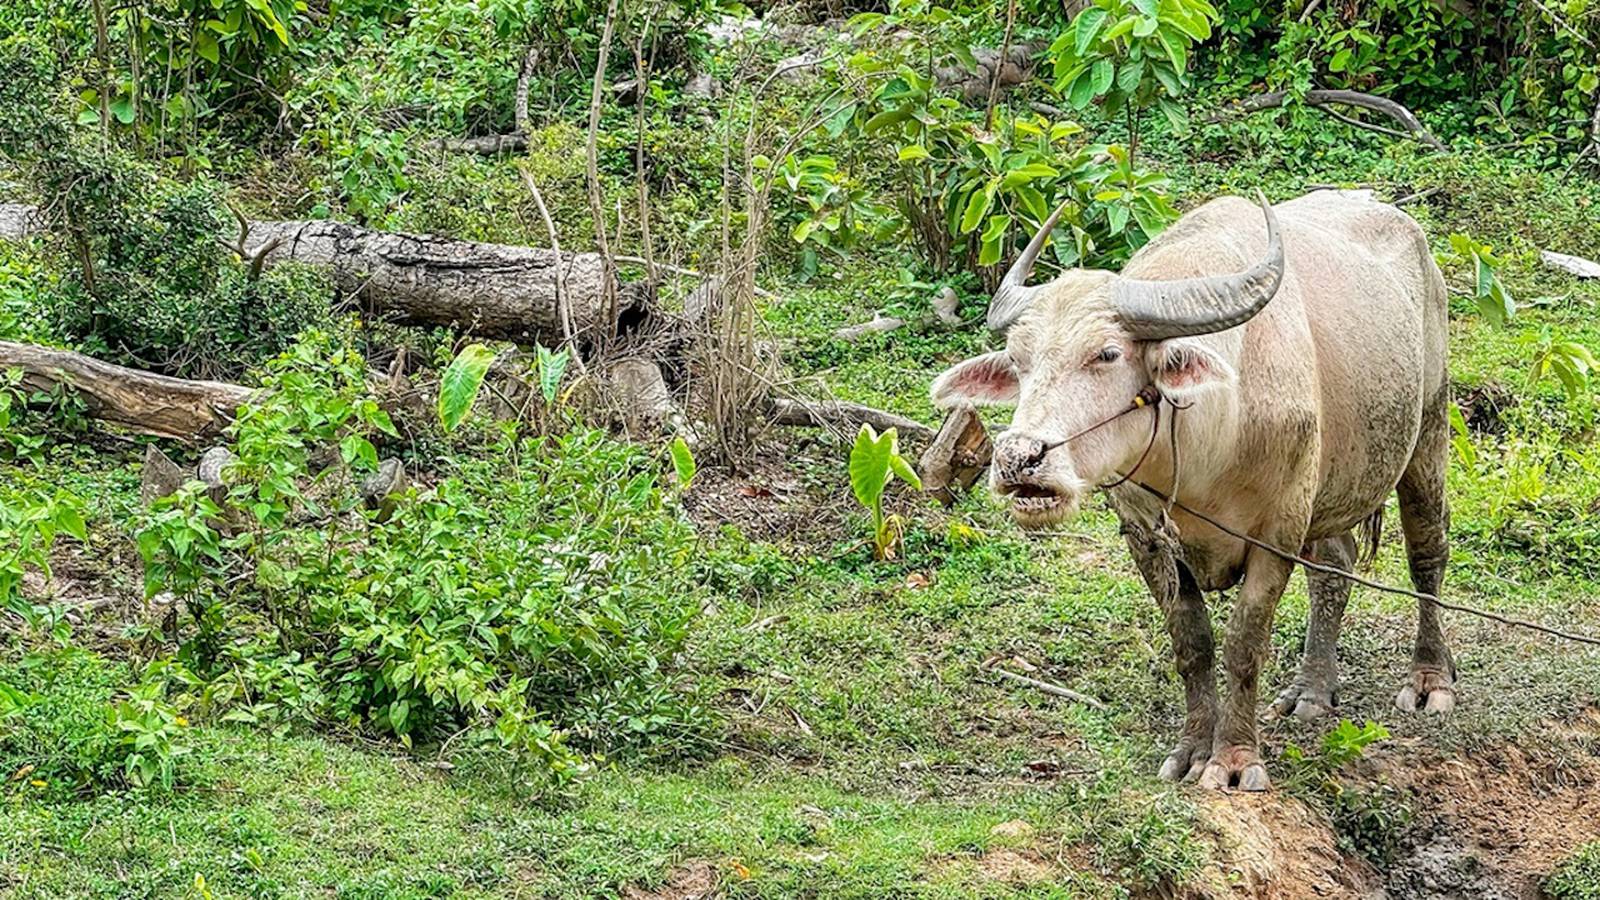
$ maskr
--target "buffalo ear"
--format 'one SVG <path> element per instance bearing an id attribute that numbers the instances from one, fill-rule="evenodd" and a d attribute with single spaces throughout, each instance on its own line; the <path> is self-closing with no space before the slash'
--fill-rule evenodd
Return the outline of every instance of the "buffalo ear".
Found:
<path id="1" fill-rule="evenodd" d="M 1017 372 L 1006 351 L 997 351 L 964 361 L 948 369 L 935 380 L 930 391 L 935 407 L 949 409 L 964 405 L 983 406 L 1015 403 L 1020 391 Z"/>
<path id="2" fill-rule="evenodd" d="M 1197 396 L 1210 390 L 1228 386 L 1238 379 L 1234 368 L 1219 354 L 1205 343 L 1191 339 L 1178 338 L 1159 342 L 1150 347 L 1148 359 L 1152 380 L 1163 395 L 1183 405 L 1193 401 Z"/>

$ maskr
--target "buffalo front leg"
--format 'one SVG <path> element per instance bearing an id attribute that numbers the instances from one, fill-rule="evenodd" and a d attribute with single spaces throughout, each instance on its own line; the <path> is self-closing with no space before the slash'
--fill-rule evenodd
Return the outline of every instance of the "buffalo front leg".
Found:
<path id="1" fill-rule="evenodd" d="M 1159 768 L 1159 777 L 1168 781 L 1191 780 L 1198 777 L 1212 751 L 1217 702 L 1212 628 L 1201 592 L 1187 569 L 1177 561 L 1176 543 L 1164 532 L 1129 528 L 1127 536 L 1134 560 L 1160 606 L 1172 645 L 1177 670 L 1184 683 L 1186 713 L 1184 727 L 1177 744 Z"/>
<path id="2" fill-rule="evenodd" d="M 1237 788 L 1249 791 L 1265 791 L 1271 784 L 1260 756 L 1256 710 L 1259 678 L 1270 644 L 1270 633 L 1274 612 L 1292 571 L 1291 564 L 1265 551 L 1251 550 L 1246 559 L 1245 578 L 1228 623 L 1224 646 L 1224 667 L 1228 677 L 1227 695 L 1220 707 L 1211 756 L 1200 777 L 1201 786 L 1216 789 Z M 1291 541 L 1288 546 L 1298 546 L 1300 541 Z"/>
<path id="3" fill-rule="evenodd" d="M 1310 609 L 1302 661 L 1294 681 L 1282 691 L 1272 705 L 1272 711 L 1279 716 L 1293 715 L 1302 719 L 1312 719 L 1330 714 L 1335 706 L 1335 696 L 1339 685 L 1337 655 L 1338 637 L 1351 590 L 1351 582 L 1346 578 L 1306 569 Z M 1341 536 L 1317 541 L 1308 548 L 1312 557 L 1318 562 L 1348 571 L 1352 570 L 1356 561 L 1356 543 L 1353 533 L 1347 532 Z"/>

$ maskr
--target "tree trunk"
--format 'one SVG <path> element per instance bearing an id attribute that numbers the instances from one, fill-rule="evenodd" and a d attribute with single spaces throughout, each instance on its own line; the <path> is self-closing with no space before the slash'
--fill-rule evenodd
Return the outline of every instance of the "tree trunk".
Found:
<path id="1" fill-rule="evenodd" d="M 49 391 L 58 386 L 70 387 L 87 405 L 87 413 L 94 418 L 121 424 L 141 433 L 193 442 L 218 434 L 233 417 L 235 409 L 252 395 L 251 389 L 228 383 L 179 379 L 115 365 L 78 353 L 0 341 L 0 371 L 19 368 L 23 373 L 22 385 L 31 390 Z"/>
<path id="2" fill-rule="evenodd" d="M 577 335 L 611 332 L 613 323 L 601 323 L 606 312 L 603 280 L 609 277 L 598 254 L 558 254 L 550 249 L 461 241 L 436 236 L 372 231 L 352 225 L 323 221 L 269 221 L 251 223 L 246 251 L 249 255 L 276 238 L 280 243 L 266 255 L 267 266 L 294 260 L 330 270 L 339 289 L 357 296 L 375 312 L 415 326 L 452 326 L 479 336 L 524 342 L 536 339 L 552 345 L 561 343 L 563 333 L 557 294 L 557 259 L 562 260 L 562 282 Z M 623 293 L 619 319 L 641 306 L 641 298 Z"/>
<path id="3" fill-rule="evenodd" d="M 528 113 L 530 83 L 540 55 L 539 47 L 535 44 L 530 44 L 526 50 L 519 69 L 514 98 L 514 126 L 516 134 L 525 135 L 530 132 L 529 111 Z"/>
<path id="4" fill-rule="evenodd" d="M 0 203 L 0 239 L 21 239 L 43 230 L 43 224 L 39 215 L 38 208 L 31 205 L 22 204 Z"/>

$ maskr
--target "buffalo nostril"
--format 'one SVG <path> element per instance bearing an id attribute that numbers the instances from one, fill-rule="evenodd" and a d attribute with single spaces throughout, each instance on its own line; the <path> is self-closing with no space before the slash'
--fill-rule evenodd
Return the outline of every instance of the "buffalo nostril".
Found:
<path id="1" fill-rule="evenodd" d="M 1025 437 L 1015 437 L 1004 441 L 997 446 L 994 456 L 994 462 L 998 473 L 1003 476 L 1002 480 L 1009 481 L 1036 468 L 1043 460 L 1049 448 L 1042 441 Z"/>

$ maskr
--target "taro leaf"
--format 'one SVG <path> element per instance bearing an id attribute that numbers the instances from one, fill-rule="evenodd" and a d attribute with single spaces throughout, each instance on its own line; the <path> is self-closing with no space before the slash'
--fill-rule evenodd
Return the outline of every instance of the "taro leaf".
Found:
<path id="1" fill-rule="evenodd" d="M 566 349 L 554 353 L 541 345 L 537 349 L 537 362 L 540 390 L 546 404 L 553 403 L 560 383 L 570 359 L 570 351 Z"/>
<path id="2" fill-rule="evenodd" d="M 890 457 L 890 466 L 895 475 L 915 490 L 922 490 L 920 478 L 914 469 L 905 458 L 897 452 Z"/>
<path id="3" fill-rule="evenodd" d="M 857 436 L 849 458 L 849 472 L 852 491 L 862 505 L 872 509 L 876 508 L 888 479 L 890 470 L 890 458 L 893 453 L 894 437 L 892 429 L 880 437 L 868 424 L 863 424 Z"/>
<path id="4" fill-rule="evenodd" d="M 697 466 L 692 452 L 682 435 L 676 437 L 669 445 L 669 452 L 678 484 L 679 490 L 687 491 L 697 472 Z"/>
<path id="5" fill-rule="evenodd" d="M 441 423 L 446 432 L 453 431 L 465 417 L 477 398 L 488 370 L 496 355 L 484 345 L 475 343 L 463 348 L 447 368 L 442 379 L 437 407 Z"/>

